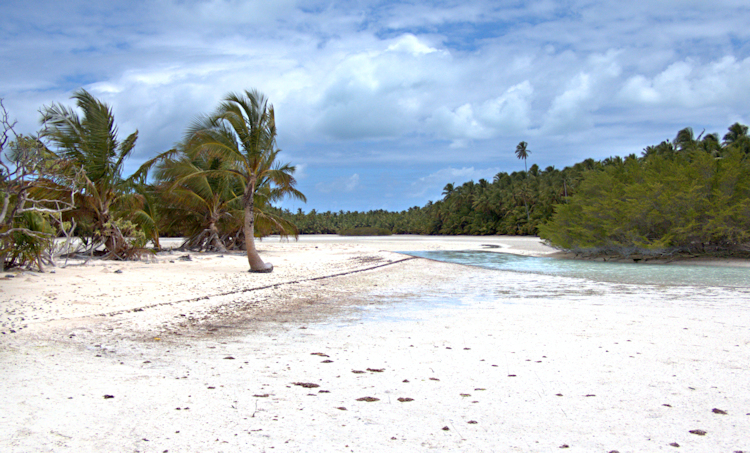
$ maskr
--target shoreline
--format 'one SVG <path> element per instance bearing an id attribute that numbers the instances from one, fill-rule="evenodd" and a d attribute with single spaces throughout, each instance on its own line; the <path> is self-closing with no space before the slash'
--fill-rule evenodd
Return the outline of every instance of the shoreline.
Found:
<path id="1" fill-rule="evenodd" d="M 556 451 L 566 445 L 573 451 L 674 451 L 673 442 L 690 451 L 714 452 L 750 450 L 745 433 L 750 431 L 750 381 L 745 365 L 750 362 L 750 313 L 746 289 L 662 287 L 599 283 L 577 279 L 489 270 L 406 257 L 393 251 L 481 249 L 484 243 L 531 254 L 548 252 L 526 238 L 466 238 L 451 241 L 433 237 L 394 241 L 347 241 L 339 237 L 295 242 L 258 242 L 262 258 L 275 264 L 273 274 L 250 274 L 244 254 L 191 254 L 191 261 L 178 259 L 188 253 L 159 254 L 153 262 L 94 262 L 42 275 L 27 273 L 0 282 L 3 322 L 28 327 L 0 337 L 0 376 L 7 390 L 0 402 L 0 448 L 4 451 L 352 451 Z"/>

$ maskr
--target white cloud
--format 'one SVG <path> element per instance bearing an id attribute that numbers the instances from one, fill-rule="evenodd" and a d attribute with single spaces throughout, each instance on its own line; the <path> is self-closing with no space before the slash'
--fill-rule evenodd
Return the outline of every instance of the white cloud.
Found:
<path id="1" fill-rule="evenodd" d="M 0 57 L 4 63 L 0 78 L 1 96 L 22 133 L 38 129 L 38 108 L 56 101 L 71 106 L 70 92 L 83 86 L 112 105 L 122 134 L 139 129 L 139 140 L 127 171 L 143 160 L 171 147 L 196 115 L 212 111 L 226 93 L 255 87 L 267 94 L 276 108 L 279 139 L 286 153 L 309 165 L 311 192 L 323 168 L 338 176 L 344 166 L 364 181 L 371 180 L 370 172 L 392 172 L 395 179 L 426 162 L 458 169 L 508 163 L 516 142 L 528 140 L 540 165 L 563 166 L 588 157 L 602 158 L 621 148 L 637 152 L 654 140 L 672 137 L 680 127 L 720 129 L 750 114 L 750 28 L 746 24 L 750 6 L 740 0 L 690 1 L 689 7 L 675 8 L 674 2 L 662 0 L 637 2 L 591 1 L 492 2 L 481 0 L 454 2 L 322 2 L 318 0 L 243 1 L 239 0 L 158 0 L 154 2 L 97 2 L 32 0 L 0 3 Z M 328 200 L 345 196 L 344 187 L 361 194 L 376 190 L 346 177 L 335 190 L 322 183 Z M 436 188 L 450 182 L 451 174 L 437 174 Z M 366 161 L 368 168 L 354 167 Z"/>
<path id="2" fill-rule="evenodd" d="M 326 194 L 334 192 L 338 192 L 351 193 L 358 187 L 360 176 L 356 173 L 351 176 L 339 178 L 329 182 L 323 182 L 317 183 L 315 187 L 317 191 Z"/>

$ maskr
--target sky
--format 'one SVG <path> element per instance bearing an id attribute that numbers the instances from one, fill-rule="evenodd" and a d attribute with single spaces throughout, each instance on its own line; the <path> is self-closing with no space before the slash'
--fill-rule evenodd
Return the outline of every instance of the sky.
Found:
<path id="1" fill-rule="evenodd" d="M 124 171 L 132 174 L 144 161 L 175 146 L 196 116 L 211 113 L 228 93 L 256 89 L 267 95 L 275 110 L 281 161 L 296 165 L 298 186 L 309 202 L 283 201 L 282 208 L 324 211 L 402 210 L 440 199 L 443 187 L 524 169 L 513 153 L 520 140 L 528 142 L 528 165 L 561 168 L 583 160 L 629 155 L 674 136 L 683 127 L 723 135 L 732 123 L 750 124 L 750 4 L 747 0 L 535 1 L 340 1 L 136 0 L 82 1 L 4 0 L 0 5 L 0 96 L 19 132 L 33 133 L 39 130 L 40 109 L 58 102 L 72 107 L 71 93 L 82 87 L 112 107 L 121 139 L 138 129 L 139 138 Z"/>

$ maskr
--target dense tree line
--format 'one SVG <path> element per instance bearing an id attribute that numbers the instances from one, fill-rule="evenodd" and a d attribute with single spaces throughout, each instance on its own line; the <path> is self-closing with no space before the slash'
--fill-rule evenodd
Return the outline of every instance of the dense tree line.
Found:
<path id="1" fill-rule="evenodd" d="M 560 170 L 550 167 L 542 170 L 535 163 L 526 171 L 496 174 L 492 182 L 482 179 L 477 182 L 469 181 L 459 186 L 449 183 L 443 188 L 443 198 L 422 207 L 415 207 L 399 212 L 391 212 L 380 210 L 365 212 L 318 212 L 314 210 L 306 213 L 299 209 L 295 214 L 285 210 L 282 215 L 296 225 L 303 234 L 335 234 L 341 230 L 362 227 L 385 228 L 396 234 L 457 235 L 531 235 L 536 234 L 539 226 L 548 220 L 554 211 L 554 207 L 572 195 L 587 171 L 602 166 L 600 162 L 589 159 L 573 166 Z"/>
<path id="2" fill-rule="evenodd" d="M 694 139 L 692 129 L 682 129 L 672 144 L 668 141 L 646 149 L 642 158 L 615 159 L 600 171 L 590 172 L 581 183 L 576 194 L 558 208 L 551 221 L 540 227 L 540 235 L 559 247 L 587 254 L 598 253 L 622 255 L 640 254 L 661 255 L 684 252 L 704 254 L 717 252 L 745 254 L 750 251 L 750 140 L 747 126 L 734 124 L 720 143 L 716 133 Z"/>
<path id="3" fill-rule="evenodd" d="M 323 234 L 364 227 L 384 228 L 396 234 L 461 235 L 540 235 L 558 247 L 585 253 L 661 254 L 681 251 L 703 253 L 713 250 L 740 250 L 750 241 L 750 141 L 747 125 L 732 124 L 722 140 L 716 133 L 695 136 L 691 128 L 680 130 L 674 140 L 647 147 L 640 156 L 612 157 L 599 161 L 588 159 L 561 170 L 549 167 L 542 170 L 536 164 L 524 171 L 496 174 L 492 181 L 470 181 L 458 186 L 446 184 L 441 200 L 400 212 L 375 211 L 363 212 L 279 212 L 304 233 Z M 516 156 L 525 162 L 530 152 L 525 141 L 516 148 Z"/>

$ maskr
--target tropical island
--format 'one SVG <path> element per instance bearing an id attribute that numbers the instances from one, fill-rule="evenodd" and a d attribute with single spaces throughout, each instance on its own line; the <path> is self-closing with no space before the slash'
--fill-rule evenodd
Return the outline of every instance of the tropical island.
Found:
<path id="1" fill-rule="evenodd" d="M 691 128 L 681 129 L 673 140 L 646 147 L 640 155 L 617 156 L 598 161 L 588 159 L 560 170 L 535 164 L 527 169 L 528 143 L 520 142 L 514 153 L 524 161 L 524 171 L 496 174 L 492 182 L 483 179 L 458 186 L 446 183 L 441 200 L 400 212 L 289 212 L 273 205 L 287 196 L 304 201 L 306 197 L 296 188 L 295 165 L 279 162 L 273 105 L 256 89 L 227 95 L 214 113 L 198 117 L 175 147 L 153 158 L 127 178 L 122 173 L 124 162 L 137 144 L 137 130 L 121 140 L 111 108 L 82 89 L 73 94 L 78 110 L 57 104 L 42 108 L 42 129 L 35 135 L 17 134 L 6 110 L 2 107 L 2 124 L 0 188 L 4 202 L 0 219 L 0 267 L 33 266 L 40 270 L 60 255 L 89 254 L 119 260 L 142 256 L 149 242 L 159 251 L 161 237 L 185 237 L 180 249 L 192 251 L 246 250 L 251 272 L 271 272 L 274 266 L 262 261 L 255 247 L 255 238 L 271 235 L 326 234 L 368 230 L 382 234 L 459 235 L 537 235 L 554 247 L 581 256 L 639 257 L 692 256 L 750 257 L 750 139 L 747 126 L 735 122 L 724 136 L 702 132 L 696 137 Z"/>
<path id="2" fill-rule="evenodd" d="M 128 178 L 121 171 L 137 142 L 137 131 L 121 139 L 110 107 L 81 89 L 74 96 L 77 109 L 56 104 L 43 108 L 43 128 L 38 135 L 15 134 L 13 122 L 3 108 L 0 235 L 3 272 L 0 280 L 0 379 L 7 391 L 0 404 L 0 448 L 4 451 L 405 451 L 555 451 L 574 447 L 582 451 L 653 451 L 683 447 L 699 451 L 736 451 L 746 445 L 749 375 L 747 288 L 709 279 L 709 284 L 650 283 L 615 282 L 481 268 L 422 258 L 411 252 L 512 254 L 520 259 L 544 259 L 560 249 L 611 256 L 711 255 L 742 256 L 748 245 L 748 158 L 750 147 L 746 126 L 734 123 L 725 136 L 681 130 L 675 139 L 645 149 L 642 155 L 583 162 L 560 170 L 525 164 L 532 151 L 524 141 L 516 149 L 525 171 L 497 174 L 492 182 L 446 184 L 442 200 L 402 212 L 287 212 L 273 205 L 284 197 L 305 198 L 296 188 L 295 166 L 279 162 L 273 106 L 257 90 L 227 95 L 214 112 L 196 119 L 175 147 L 153 158 Z M 686 266 L 628 265 L 641 272 L 680 271 Z M 300 240 L 256 242 L 272 233 Z M 718 269 L 698 266 L 701 274 Z"/>

